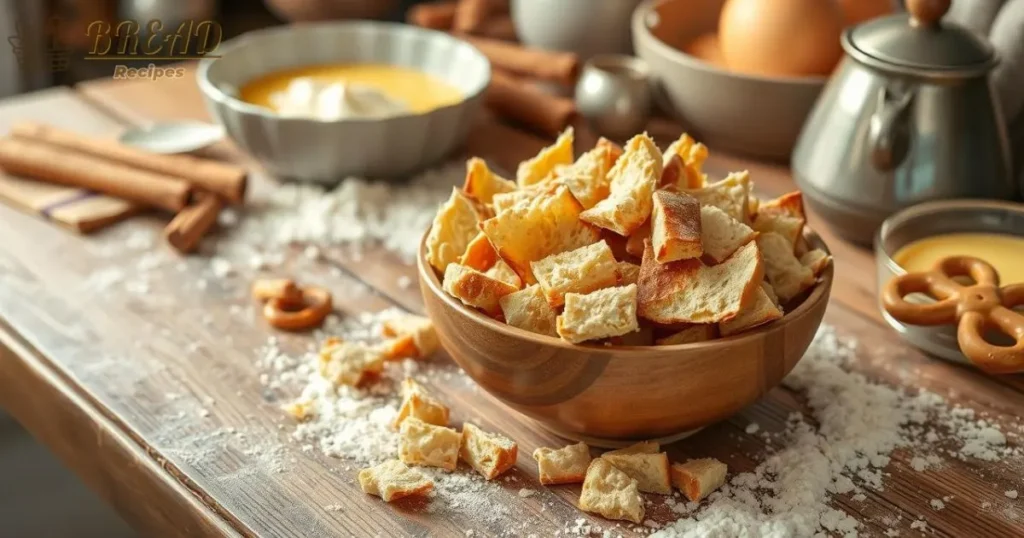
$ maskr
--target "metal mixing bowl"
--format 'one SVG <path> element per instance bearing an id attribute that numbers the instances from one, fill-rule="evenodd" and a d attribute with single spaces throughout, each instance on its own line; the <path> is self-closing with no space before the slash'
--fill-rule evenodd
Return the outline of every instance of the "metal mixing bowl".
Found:
<path id="1" fill-rule="evenodd" d="M 241 148 L 261 162 L 268 171 L 282 177 L 329 183 L 350 176 L 389 178 L 407 176 L 443 159 L 463 142 L 475 116 L 479 111 L 491 74 L 489 61 L 474 47 L 448 34 L 406 25 L 362 21 L 294 25 L 261 30 L 227 41 L 216 52 L 221 57 L 203 59 L 197 73 L 198 83 L 211 114 Z M 465 98 L 460 102 L 420 114 L 415 113 L 379 119 L 321 120 L 283 117 L 269 109 L 247 103 L 236 97 L 238 89 L 251 79 L 279 70 L 313 65 L 371 63 L 394 65 L 419 70 L 457 87 Z"/>

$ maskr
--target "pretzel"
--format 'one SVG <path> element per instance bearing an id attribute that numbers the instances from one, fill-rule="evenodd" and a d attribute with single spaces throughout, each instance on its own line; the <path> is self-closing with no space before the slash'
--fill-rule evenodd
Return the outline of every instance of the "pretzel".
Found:
<path id="1" fill-rule="evenodd" d="M 882 302 L 886 311 L 898 321 L 914 325 L 932 325 L 957 324 L 957 336 L 960 348 L 964 355 L 985 372 L 999 374 L 1024 372 L 1024 315 L 1012 310 L 1016 306 L 1024 305 L 1024 283 L 999 287 L 999 276 L 994 267 L 981 259 L 965 256 L 954 256 L 940 260 L 931 271 L 905 274 L 889 280 L 882 293 Z M 1013 346 L 997 346 L 984 339 L 985 329 L 997 329 L 1015 340 Z M 924 293 L 937 301 L 924 304 L 909 302 L 904 298 L 911 293 Z M 958 276 L 970 276 L 975 283 L 964 286 L 953 279 Z"/>
<path id="2" fill-rule="evenodd" d="M 298 331 L 310 329 L 321 325 L 326 317 L 332 310 L 332 296 L 326 289 L 315 287 L 306 287 L 301 290 L 301 300 L 297 301 L 292 298 L 282 296 L 269 299 L 264 306 L 263 314 L 270 325 L 281 330 Z"/>
<path id="3" fill-rule="evenodd" d="M 255 281 L 252 288 L 252 296 L 257 300 L 261 302 L 265 302 L 275 298 L 283 298 L 291 302 L 298 302 L 302 300 L 302 292 L 296 284 L 290 279 L 263 279 Z"/>

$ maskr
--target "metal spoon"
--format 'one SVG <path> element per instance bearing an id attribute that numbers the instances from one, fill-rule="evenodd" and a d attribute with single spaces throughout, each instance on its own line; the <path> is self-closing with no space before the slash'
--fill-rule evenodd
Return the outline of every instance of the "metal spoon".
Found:
<path id="1" fill-rule="evenodd" d="M 119 140 L 124 144 L 155 153 L 167 154 L 186 153 L 198 150 L 213 144 L 224 137 L 224 130 L 221 126 L 197 121 L 171 121 L 130 128 L 120 135 Z"/>

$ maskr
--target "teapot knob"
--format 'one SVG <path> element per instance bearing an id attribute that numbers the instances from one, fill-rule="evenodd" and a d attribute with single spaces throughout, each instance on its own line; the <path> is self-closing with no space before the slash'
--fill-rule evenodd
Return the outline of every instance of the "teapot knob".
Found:
<path id="1" fill-rule="evenodd" d="M 936 26 L 949 9 L 951 4 L 951 0 L 906 0 L 906 7 L 910 15 L 910 22 L 912 26 L 932 27 Z"/>

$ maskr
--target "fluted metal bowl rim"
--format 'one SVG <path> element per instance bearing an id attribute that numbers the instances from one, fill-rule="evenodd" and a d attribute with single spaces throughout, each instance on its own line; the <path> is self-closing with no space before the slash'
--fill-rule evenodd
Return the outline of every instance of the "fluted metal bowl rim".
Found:
<path id="1" fill-rule="evenodd" d="M 234 113 L 252 115 L 276 121 L 297 122 L 313 124 L 373 124 L 416 117 L 423 117 L 462 107 L 479 99 L 489 86 L 492 75 L 492 68 L 489 60 L 473 45 L 447 33 L 405 24 L 361 20 L 357 21 L 334 21 L 274 27 L 248 32 L 220 44 L 214 52 L 218 57 L 207 57 L 199 62 L 196 75 L 198 86 L 206 96 L 219 104 L 227 107 Z M 471 92 L 463 92 L 462 99 L 454 103 L 422 112 L 412 112 L 376 118 L 355 118 L 325 119 L 285 116 L 267 108 L 249 103 L 224 91 L 210 80 L 208 72 L 216 62 L 223 61 L 222 54 L 240 49 L 268 36 L 306 31 L 313 29 L 329 27 L 342 31 L 368 26 L 386 33 L 404 32 L 424 35 L 431 39 L 446 41 L 458 47 L 466 47 L 485 67 L 485 76 L 481 77 Z"/>

